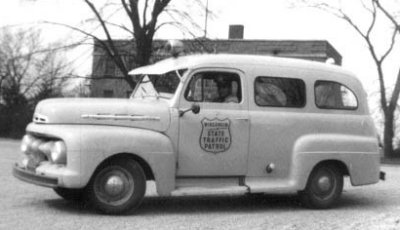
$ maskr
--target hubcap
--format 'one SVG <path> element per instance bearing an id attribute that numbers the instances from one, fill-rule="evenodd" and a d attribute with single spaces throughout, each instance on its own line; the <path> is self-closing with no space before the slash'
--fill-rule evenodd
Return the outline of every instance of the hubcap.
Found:
<path id="1" fill-rule="evenodd" d="M 132 196 L 134 192 L 134 182 L 133 177 L 127 170 L 123 168 L 118 166 L 113 166 L 115 167 L 106 168 L 97 175 L 95 182 L 94 191 L 99 201 L 115 206 L 121 205 L 128 201 Z"/>
<path id="2" fill-rule="evenodd" d="M 106 182 L 105 186 L 105 190 L 109 195 L 114 196 L 118 195 L 119 194 L 123 191 L 124 187 L 124 182 L 122 178 L 118 176 L 114 175 L 115 176 L 110 176 Z"/>
<path id="3" fill-rule="evenodd" d="M 312 183 L 312 190 L 315 195 L 321 199 L 326 199 L 330 197 L 334 192 L 336 185 L 337 182 L 335 181 L 334 176 L 331 171 L 324 169 L 326 170 L 320 170 L 315 176 Z"/>
<path id="4" fill-rule="evenodd" d="M 329 178 L 326 176 L 322 176 L 324 177 L 319 178 L 318 182 L 318 186 L 321 191 L 325 192 L 329 191 L 331 186 L 331 182 Z"/>

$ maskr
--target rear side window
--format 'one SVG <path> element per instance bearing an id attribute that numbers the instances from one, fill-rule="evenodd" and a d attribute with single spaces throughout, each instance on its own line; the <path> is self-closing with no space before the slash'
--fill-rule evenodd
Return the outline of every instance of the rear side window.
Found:
<path id="1" fill-rule="evenodd" d="M 352 110 L 357 109 L 358 105 L 357 99 L 354 93 L 347 87 L 339 83 L 330 81 L 316 81 L 314 88 L 315 92 L 315 103 L 318 108 L 325 109 L 331 109 Z"/>
<path id="2" fill-rule="evenodd" d="M 298 79 L 290 78 L 266 77 L 257 77 L 255 81 L 254 89 L 255 95 L 255 103 L 260 106 L 283 107 L 303 107 L 305 104 L 305 84 L 302 80 Z"/>

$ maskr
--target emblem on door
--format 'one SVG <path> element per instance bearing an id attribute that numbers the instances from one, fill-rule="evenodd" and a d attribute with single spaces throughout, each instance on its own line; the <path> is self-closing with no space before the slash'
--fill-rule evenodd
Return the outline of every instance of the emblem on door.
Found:
<path id="1" fill-rule="evenodd" d="M 202 125 L 202 129 L 200 137 L 200 145 L 203 150 L 207 152 L 216 153 L 225 152 L 230 148 L 231 144 L 231 140 L 230 125 L 231 123 L 229 119 L 224 119 L 222 120 L 217 118 L 213 119 L 204 118 L 201 122 Z"/>

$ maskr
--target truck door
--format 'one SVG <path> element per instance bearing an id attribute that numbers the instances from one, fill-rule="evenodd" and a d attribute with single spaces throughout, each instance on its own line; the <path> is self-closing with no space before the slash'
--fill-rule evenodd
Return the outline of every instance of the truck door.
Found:
<path id="1" fill-rule="evenodd" d="M 189 112 L 180 117 L 179 124 L 178 165 L 177 176 L 220 176 L 245 175 L 247 171 L 247 165 L 249 134 L 249 121 L 246 82 L 242 73 L 238 71 L 222 69 L 214 70 L 203 70 L 194 72 L 187 81 L 186 88 L 183 92 L 180 102 L 180 110 L 189 108 L 194 104 L 200 105 L 200 112 L 196 114 Z"/>

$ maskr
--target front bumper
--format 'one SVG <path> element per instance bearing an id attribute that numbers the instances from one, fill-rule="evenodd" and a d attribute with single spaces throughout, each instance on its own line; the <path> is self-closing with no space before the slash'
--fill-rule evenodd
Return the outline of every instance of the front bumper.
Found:
<path id="1" fill-rule="evenodd" d="M 13 167 L 13 175 L 17 178 L 23 181 L 34 184 L 42 186 L 54 188 L 54 187 L 58 187 L 59 181 L 58 183 L 58 178 L 51 177 L 38 174 L 32 171 L 30 171 L 22 167 L 17 164 L 16 163 Z"/>

